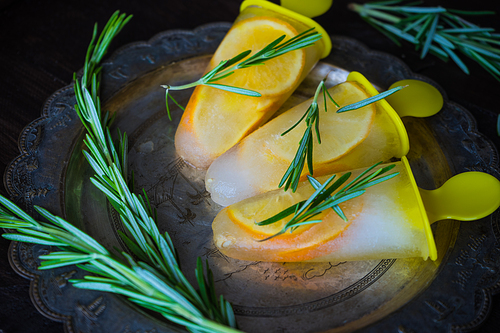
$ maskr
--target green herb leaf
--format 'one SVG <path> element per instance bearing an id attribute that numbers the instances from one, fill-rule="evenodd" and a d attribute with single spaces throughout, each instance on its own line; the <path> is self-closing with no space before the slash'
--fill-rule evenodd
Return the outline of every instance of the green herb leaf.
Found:
<path id="1" fill-rule="evenodd" d="M 260 97 L 263 96 L 259 93 L 255 91 L 250 90 L 231 86 L 219 84 L 209 83 L 211 84 L 205 84 L 205 85 L 222 90 L 231 92 L 235 93 L 252 97 Z"/>
<path id="2" fill-rule="evenodd" d="M 404 88 L 406 86 L 398 86 L 396 87 L 391 89 L 384 92 L 378 94 L 374 96 L 370 97 L 358 102 L 344 106 L 338 109 L 336 112 L 339 113 L 355 110 L 371 104 L 381 100 Z"/>
<path id="3" fill-rule="evenodd" d="M 6 234 L 2 234 L 2 238 L 3 237 L 9 240 L 14 241 L 30 243 L 53 246 L 64 246 L 65 244 L 61 242 L 56 241 L 52 241 L 35 237 L 17 234 L 7 233 Z"/>
<path id="4" fill-rule="evenodd" d="M 323 92 L 325 107 L 325 111 L 327 111 L 327 99 L 325 98 L 327 94 L 336 106 L 338 105 L 326 90 L 324 79 L 319 84 L 315 92 L 312 103 L 301 118 L 289 129 L 281 135 L 285 135 L 295 128 L 302 120 L 305 120 L 307 127 L 301 140 L 296 154 L 290 165 L 286 171 L 279 184 L 279 188 L 283 186 L 285 191 L 291 188 L 294 193 L 297 188 L 302 171 L 306 160 L 308 167 L 309 173 L 313 175 L 313 137 L 312 130 L 314 126 L 318 139 L 318 143 L 321 143 L 319 128 L 319 117 L 318 98 L 321 94 Z"/>

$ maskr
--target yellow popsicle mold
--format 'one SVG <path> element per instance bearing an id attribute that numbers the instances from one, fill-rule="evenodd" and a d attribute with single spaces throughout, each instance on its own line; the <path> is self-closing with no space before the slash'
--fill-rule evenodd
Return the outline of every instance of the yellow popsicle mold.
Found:
<path id="1" fill-rule="evenodd" d="M 424 228 L 429 248 L 429 257 L 434 261 L 437 257 L 437 253 L 434 238 L 430 226 L 434 222 L 447 219 L 452 219 L 462 221 L 471 221 L 483 218 L 491 214 L 500 207 L 500 181 L 493 176 L 483 172 L 466 172 L 456 175 L 449 179 L 439 188 L 432 190 L 426 190 L 418 187 L 408 162 L 407 158 L 403 155 L 401 161 L 406 170 L 417 199 L 417 204 L 421 213 Z"/>
<path id="2" fill-rule="evenodd" d="M 286 8 L 264 0 L 244 0 L 240 7 L 240 12 L 250 6 L 256 6 L 270 10 L 289 17 L 298 21 L 312 28 L 314 27 L 322 36 L 322 40 L 324 44 L 324 49 L 321 58 L 324 58 L 328 56 L 330 52 L 332 47 L 332 43 L 329 35 L 323 27 L 316 22 L 310 18 Z"/>

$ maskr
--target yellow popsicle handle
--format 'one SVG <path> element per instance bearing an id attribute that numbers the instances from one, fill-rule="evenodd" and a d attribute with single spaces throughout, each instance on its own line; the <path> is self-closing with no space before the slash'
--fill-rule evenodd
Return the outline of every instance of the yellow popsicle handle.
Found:
<path id="1" fill-rule="evenodd" d="M 427 213 L 430 223 L 445 219 L 453 219 L 463 221 L 467 221 L 476 220 L 487 216 L 494 212 L 500 205 L 500 181 L 496 178 L 486 173 L 480 172 L 465 172 L 452 177 L 439 188 L 434 190 L 427 190 L 418 188 Z"/>
<path id="2" fill-rule="evenodd" d="M 401 117 L 409 116 L 416 117 L 428 117 L 433 115 L 440 111 L 444 102 L 441 93 L 433 86 L 425 82 L 418 80 L 408 79 L 395 82 L 388 88 L 391 89 L 398 86 L 406 86 L 405 88 L 385 98 L 399 115 Z"/>
<path id="3" fill-rule="evenodd" d="M 303 15 L 310 18 L 316 17 L 321 15 L 325 13 L 330 8 L 332 4 L 332 0 L 281 0 L 281 6 Z"/>

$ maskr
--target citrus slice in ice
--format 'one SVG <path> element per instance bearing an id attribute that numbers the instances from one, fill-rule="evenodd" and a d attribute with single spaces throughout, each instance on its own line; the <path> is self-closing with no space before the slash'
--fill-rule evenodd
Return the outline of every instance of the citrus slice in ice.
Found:
<path id="1" fill-rule="evenodd" d="M 313 130 L 313 139 L 314 151 L 313 156 L 314 170 L 321 170 L 323 166 L 344 156 L 361 143 L 369 135 L 376 112 L 376 106 L 372 104 L 359 109 L 342 113 L 336 113 L 337 107 L 327 98 L 327 112 L 325 112 L 323 96 L 319 96 L 318 100 L 319 114 L 319 124 L 321 140 L 320 145 Z M 307 126 L 304 121 L 285 135 L 281 135 L 296 123 L 306 111 L 311 104 L 311 99 L 291 109 L 272 120 L 244 140 L 239 147 L 241 157 L 254 156 L 249 152 L 254 151 L 265 152 L 268 160 L 282 161 L 285 163 L 274 163 L 266 167 L 273 168 L 275 164 L 277 167 L 288 166 L 295 156 L 301 139 Z M 328 89 L 335 101 L 341 106 L 355 103 L 370 96 L 357 84 L 353 82 L 346 82 Z M 285 170 L 275 170 L 281 179 Z M 307 167 L 303 170 L 303 174 L 307 174 Z M 314 175 L 326 173 L 322 172 Z"/>
<path id="2" fill-rule="evenodd" d="M 234 204 L 228 207 L 227 214 L 232 221 L 254 237 L 259 238 L 265 238 L 280 232 L 287 222 L 290 220 L 291 216 L 271 224 L 264 226 L 259 226 L 255 224 L 266 219 L 302 200 L 307 200 L 314 192 L 311 186 L 309 191 L 304 190 L 293 193 L 290 191 L 279 191 L 268 194 L 252 197 L 243 201 Z M 312 223 L 298 228 L 296 232 L 301 232 L 311 227 Z M 320 219 L 326 214 L 322 212 L 321 216 L 316 216 L 315 219 Z M 288 237 L 294 233 L 286 233 L 282 236 Z"/>
<path id="3" fill-rule="evenodd" d="M 234 86 L 257 91 L 265 96 L 282 94 L 291 90 L 300 78 L 305 62 L 305 53 L 304 49 L 292 51 L 267 61 L 262 65 L 239 69 L 231 75 L 217 83 Z M 297 35 L 296 29 L 286 22 L 276 18 L 259 16 L 253 18 L 245 19 L 234 24 L 215 53 L 210 63 L 210 68 L 217 66 L 221 61 L 230 59 L 236 55 L 246 50 L 252 50 L 250 57 L 281 36 L 285 35 L 285 41 Z"/>
<path id="4" fill-rule="evenodd" d="M 305 51 L 301 49 L 287 53 L 265 62 L 265 64 L 239 69 L 229 76 L 215 83 L 240 87 L 260 92 L 263 97 L 251 97 L 206 86 L 197 86 L 194 91 L 184 112 L 175 136 L 176 151 L 186 162 L 199 168 L 207 168 L 212 161 L 269 119 L 290 94 L 300 78 L 304 67 Z M 213 56 L 207 71 L 211 70 L 223 60 L 228 60 L 246 50 L 250 50 L 255 53 L 282 35 L 286 35 L 285 41 L 298 34 L 294 28 L 287 23 L 278 19 L 266 17 L 257 17 L 240 21 L 234 24 Z"/>
<path id="5" fill-rule="evenodd" d="M 260 226 L 255 223 L 261 221 L 278 213 L 296 203 L 309 198 L 314 192 L 312 186 L 304 182 L 299 187 L 295 193 L 288 191 L 277 190 L 265 193 L 242 201 L 227 207 L 226 212 L 228 219 L 227 223 L 232 223 L 239 228 L 244 237 L 236 237 L 240 240 L 241 251 L 250 253 L 249 248 L 259 247 L 257 251 L 270 251 L 266 256 L 270 261 L 302 261 L 312 259 L 317 256 L 324 254 L 321 246 L 340 235 L 349 226 L 349 222 L 342 220 L 332 209 L 328 209 L 313 217 L 314 220 L 323 220 L 319 223 L 309 224 L 301 226 L 292 232 L 288 232 L 257 244 L 256 240 L 261 240 L 279 232 L 289 220 L 291 216 L 285 218 L 275 223 L 265 226 Z M 363 205 L 361 199 L 344 202 L 340 206 L 349 219 L 360 213 Z M 238 251 L 237 245 L 232 251 L 233 255 Z M 213 223 L 220 223 L 217 218 Z M 214 234 L 217 240 L 218 235 Z M 223 228 L 227 230 L 232 228 Z"/>
<path id="6" fill-rule="evenodd" d="M 341 236 L 344 231 L 350 226 L 351 222 L 342 220 L 333 210 L 329 209 L 322 218 L 322 222 L 314 225 L 310 228 L 298 234 L 292 239 L 286 239 L 286 246 L 283 250 L 276 252 L 275 257 L 281 261 L 287 261 L 294 262 L 310 260 L 327 254 L 332 248 L 327 244 L 331 241 Z M 343 211 L 351 217 L 361 211 L 362 205 L 355 207 L 348 205 L 341 205 Z M 276 239 L 272 245 L 275 246 L 280 243 L 285 243 L 284 240 Z"/>

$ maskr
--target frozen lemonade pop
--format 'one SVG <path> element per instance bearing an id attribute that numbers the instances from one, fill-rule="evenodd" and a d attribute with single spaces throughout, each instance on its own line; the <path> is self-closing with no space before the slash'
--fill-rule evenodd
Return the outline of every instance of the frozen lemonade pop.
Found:
<path id="1" fill-rule="evenodd" d="M 295 156 L 306 127 L 304 120 L 286 135 L 281 135 L 294 125 L 305 113 L 311 103 L 310 99 L 281 114 L 248 136 L 214 161 L 207 172 L 205 182 L 207 190 L 214 201 L 221 205 L 226 206 L 246 198 L 277 188 L 281 179 Z M 313 132 L 313 176 L 366 167 L 380 161 L 387 161 L 394 157 L 399 158 L 407 154 L 409 149 L 408 135 L 399 116 L 385 100 L 354 110 L 336 114 L 337 107 L 327 98 L 328 113 L 324 111 L 324 101 L 321 93 L 318 99 L 319 119 L 320 145 Z M 361 101 L 378 93 L 364 76 L 356 72 L 351 72 L 345 82 L 328 89 L 330 94 L 340 107 Z M 304 180 L 308 171 L 307 165 L 302 171 L 302 180 Z"/>
<path id="2" fill-rule="evenodd" d="M 188 163 L 198 168 L 207 168 L 212 161 L 269 119 L 293 92 L 320 58 L 326 57 L 331 50 L 331 42 L 324 29 L 311 19 L 269 2 L 260 0 L 247 0 L 242 3 L 240 14 L 211 59 L 206 72 L 210 71 L 224 60 L 228 60 L 245 51 L 251 50 L 250 57 L 281 36 L 285 36 L 282 42 L 286 42 L 299 34 L 312 28 L 323 36 L 313 44 L 305 48 L 294 50 L 264 62 L 264 64 L 236 70 L 233 74 L 215 82 L 216 84 L 241 88 L 258 92 L 262 97 L 247 96 L 204 85 L 197 85 L 186 107 L 175 136 L 175 145 L 177 153 Z"/>
<path id="3" fill-rule="evenodd" d="M 365 194 L 339 204 L 347 218 L 347 222 L 342 219 L 330 208 L 313 218 L 323 222 L 300 226 L 295 230 L 264 241 L 260 241 L 280 230 L 290 217 L 270 225 L 262 226 L 254 224 L 272 216 L 298 202 L 308 199 L 314 190 L 308 182 L 301 183 L 295 193 L 276 190 L 250 198 L 224 208 L 213 221 L 214 243 L 222 253 L 230 257 L 243 260 L 284 262 L 301 261 L 338 261 L 420 257 L 426 259 L 437 260 L 437 253 L 430 223 L 443 219 L 473 220 L 487 216 L 500 206 L 500 182 L 491 175 L 478 172 L 469 172 L 453 177 L 440 188 L 432 191 L 418 189 L 406 157 L 403 157 L 390 172 L 400 172 L 397 176 L 367 188 Z M 355 170 L 347 182 L 351 181 L 361 170 Z M 322 183 L 327 177 L 322 177 L 318 179 Z"/>

